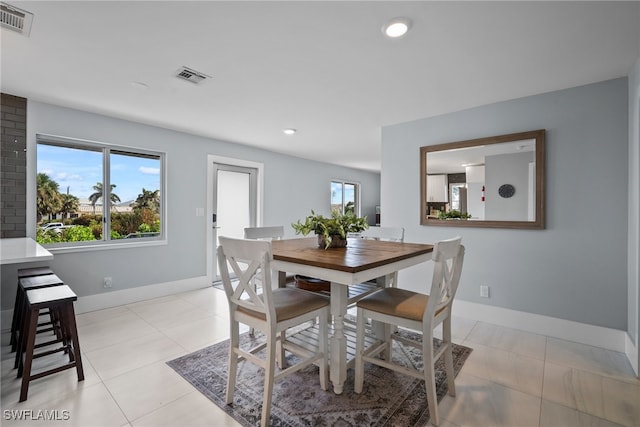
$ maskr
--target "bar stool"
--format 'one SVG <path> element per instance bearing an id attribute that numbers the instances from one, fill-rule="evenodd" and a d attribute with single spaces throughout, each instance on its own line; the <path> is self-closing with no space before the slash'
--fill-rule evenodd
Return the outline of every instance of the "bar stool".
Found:
<path id="1" fill-rule="evenodd" d="M 84 377 L 73 303 L 77 298 L 76 294 L 66 285 L 26 290 L 26 315 L 23 323 L 24 327 L 25 339 L 21 340 L 18 352 L 19 360 L 18 377 L 22 376 L 22 382 L 19 402 L 26 401 L 30 381 L 75 367 L 77 372 L 78 381 L 83 381 Z M 45 308 L 50 310 L 56 328 L 60 333 L 59 339 L 46 343 L 36 344 L 37 324 L 40 311 Z M 34 359 L 50 355 L 58 352 L 68 354 L 69 362 L 54 368 L 33 374 L 31 372 Z M 35 353 L 35 349 L 53 344 L 62 341 L 62 346 L 57 348 L 45 350 L 39 353 Z"/>
<path id="2" fill-rule="evenodd" d="M 15 351 L 18 344 L 18 340 L 21 334 L 19 328 L 22 323 L 25 307 L 25 290 L 46 287 L 64 285 L 63 281 L 47 267 L 38 267 L 36 268 L 18 270 L 18 284 L 16 293 L 10 339 L 11 351 Z M 49 314 L 47 311 L 40 314 L 43 315 Z M 51 322 L 45 322 L 42 326 Z M 48 331 L 52 329 L 40 331 L 43 332 Z"/>
<path id="3" fill-rule="evenodd" d="M 20 279 L 27 277 L 39 276 L 53 274 L 53 271 L 47 266 L 43 267 L 27 268 L 17 270 L 18 284 L 14 305 L 12 320 L 10 339 L 11 351 L 15 351 L 17 330 L 19 323 L 19 309 L 21 301 L 20 283 Z"/>

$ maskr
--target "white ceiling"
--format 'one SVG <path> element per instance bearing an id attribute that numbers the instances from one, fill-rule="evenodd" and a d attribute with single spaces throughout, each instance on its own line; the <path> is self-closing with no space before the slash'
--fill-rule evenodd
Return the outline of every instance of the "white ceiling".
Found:
<path id="1" fill-rule="evenodd" d="M 7 1 L 34 14 L 30 38 L 2 29 L 1 92 L 56 104 L 307 158 L 375 171 L 380 169 L 380 127 L 510 99 L 626 76 L 640 55 L 640 2 L 406 2 L 390 1 L 328 2 L 210 1 L 181 2 Z M 381 33 L 382 24 L 399 15 L 414 21 L 409 33 L 400 40 L 385 39 Z M 199 85 L 177 79 L 173 75 L 183 65 L 213 76 Z M 282 128 L 298 128 L 294 136 L 283 135 Z M 132 82 L 145 83 L 148 89 L 135 86 Z"/>

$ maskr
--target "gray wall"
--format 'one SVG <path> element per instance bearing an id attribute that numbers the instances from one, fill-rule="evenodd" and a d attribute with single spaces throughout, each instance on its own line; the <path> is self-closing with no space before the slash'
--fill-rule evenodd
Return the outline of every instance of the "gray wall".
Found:
<path id="1" fill-rule="evenodd" d="M 637 350 L 639 343 L 640 319 L 640 57 L 629 77 L 629 190 L 628 255 L 628 333 Z M 638 354 L 637 366 L 640 366 L 640 354 Z"/>
<path id="2" fill-rule="evenodd" d="M 535 152 L 522 152 L 489 156 L 485 156 L 485 175 L 486 197 L 484 214 L 486 219 L 497 220 L 524 221 L 528 216 L 528 207 L 529 163 L 535 161 Z M 499 195 L 498 190 L 500 186 L 507 183 L 514 186 L 515 192 L 511 198 L 504 198 Z"/>
<path id="3" fill-rule="evenodd" d="M 628 90 L 626 77 L 615 80 L 488 105 L 454 113 L 386 127 L 382 131 L 381 207 L 385 212 L 382 225 L 402 224 L 406 229 L 406 241 L 431 242 L 461 234 L 467 251 L 458 299 L 623 330 L 627 330 L 628 113 Z M 419 226 L 419 146 L 539 129 L 547 129 L 546 214 L 547 228 L 543 230 L 480 229 Z M 425 276 L 431 273 L 427 265 L 401 273 L 399 286 L 417 289 L 424 288 Z M 491 286 L 491 299 L 479 298 L 480 284 Z"/>
<path id="4" fill-rule="evenodd" d="M 149 247 L 58 253 L 49 265 L 81 296 L 98 294 L 106 291 L 102 286 L 103 276 L 113 276 L 113 291 L 146 285 L 206 276 L 205 246 L 206 230 L 205 217 L 195 216 L 196 208 L 205 208 L 207 195 L 207 158 L 209 154 L 264 163 L 264 225 L 284 224 L 288 235 L 294 236 L 289 224 L 309 214 L 311 209 L 326 213 L 330 211 L 330 180 L 337 178 L 361 183 L 362 213 L 375 220 L 375 206 L 379 205 L 380 185 L 380 174 L 296 158 L 237 144 L 229 143 L 52 105 L 28 101 L 27 146 L 27 164 L 31 165 L 30 176 L 31 195 L 34 200 L 27 200 L 27 234 L 33 237 L 35 218 L 35 134 L 40 133 L 105 142 L 167 152 L 168 245 Z M 11 308 L 15 291 L 15 266 L 2 266 L 2 309 Z"/>

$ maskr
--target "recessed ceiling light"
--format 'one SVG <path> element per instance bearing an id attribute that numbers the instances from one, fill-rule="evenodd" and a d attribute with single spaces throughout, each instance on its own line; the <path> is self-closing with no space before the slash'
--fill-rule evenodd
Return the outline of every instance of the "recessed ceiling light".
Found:
<path id="1" fill-rule="evenodd" d="M 411 21 L 407 18 L 403 18 L 399 17 L 391 20 L 381 28 L 384 35 L 390 38 L 397 38 L 401 37 L 405 35 L 409 29 L 411 25 Z"/>
<path id="2" fill-rule="evenodd" d="M 287 135 L 292 135 L 296 133 L 297 131 L 296 129 L 290 128 L 286 128 L 288 129 L 283 129 L 283 133 L 285 133 Z"/>

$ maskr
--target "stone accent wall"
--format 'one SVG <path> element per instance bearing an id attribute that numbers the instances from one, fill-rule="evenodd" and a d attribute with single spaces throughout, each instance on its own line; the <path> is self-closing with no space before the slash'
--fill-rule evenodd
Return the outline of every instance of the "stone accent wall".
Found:
<path id="1" fill-rule="evenodd" d="M 0 144 L 0 238 L 26 237 L 26 115 L 27 99 L 3 93 L 1 95 L 0 118 L 1 137 Z"/>

